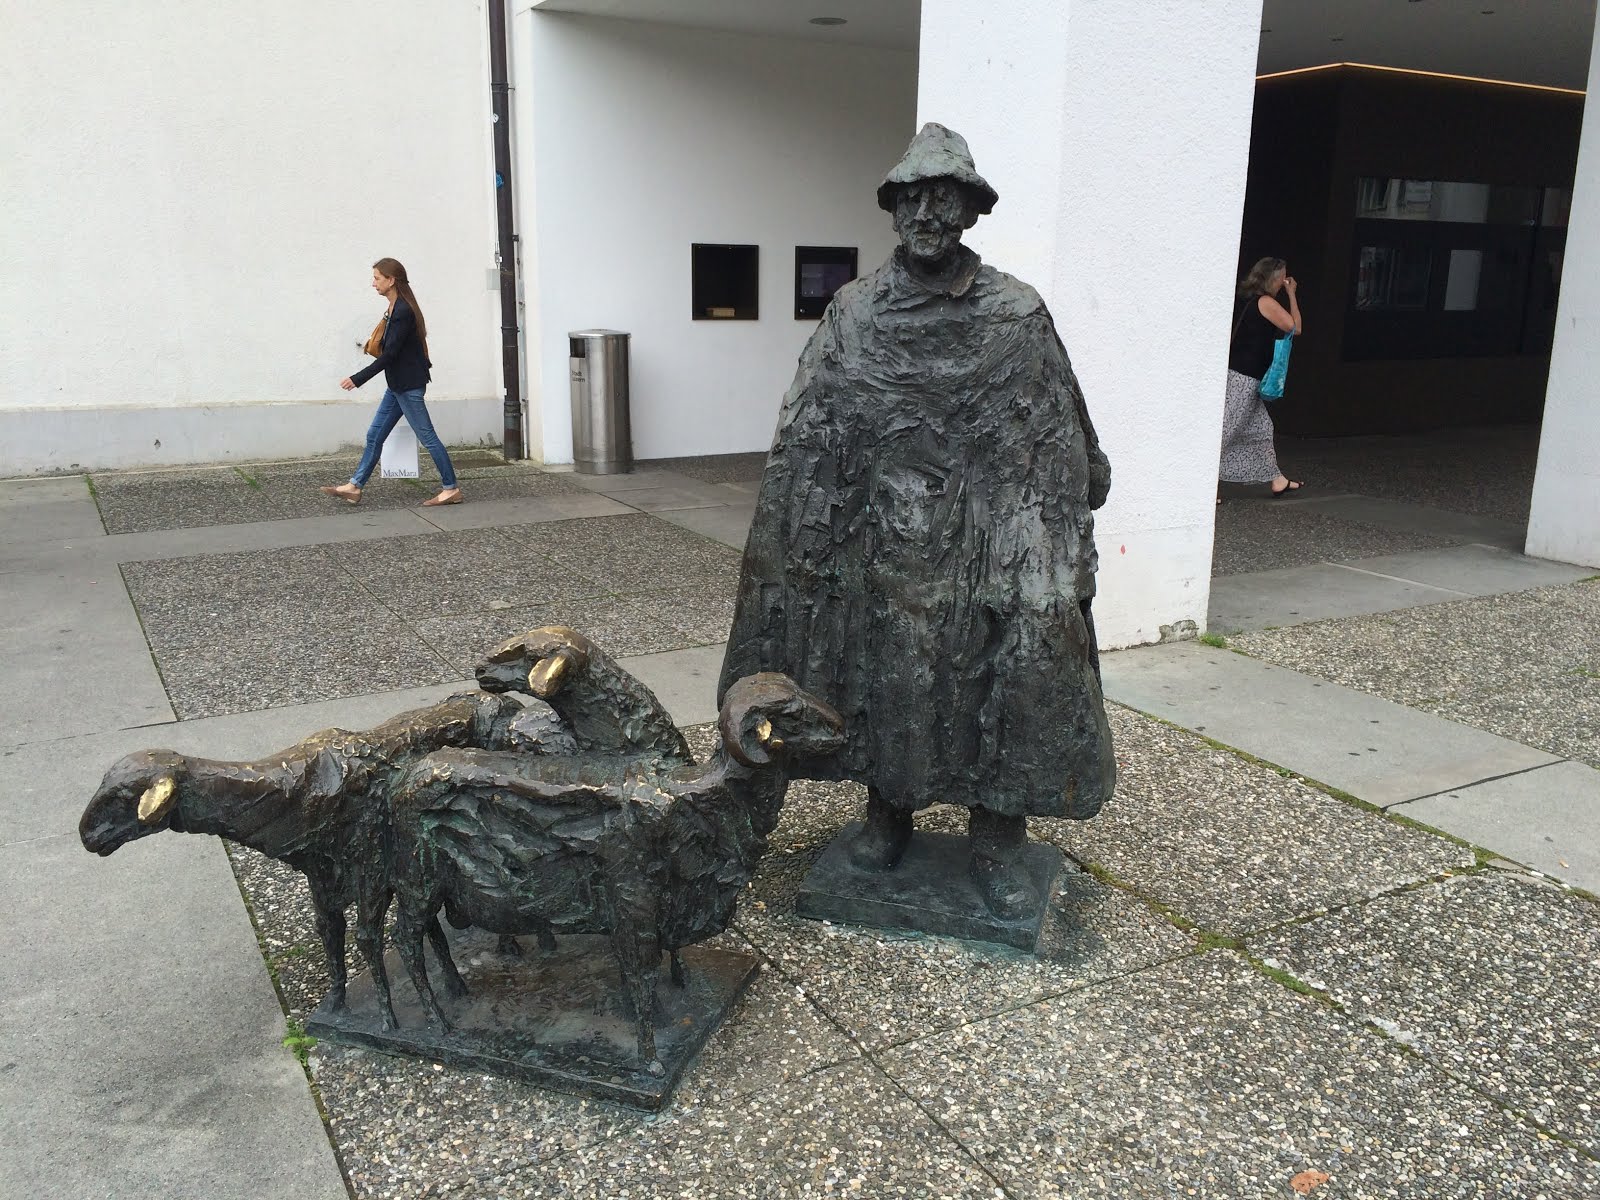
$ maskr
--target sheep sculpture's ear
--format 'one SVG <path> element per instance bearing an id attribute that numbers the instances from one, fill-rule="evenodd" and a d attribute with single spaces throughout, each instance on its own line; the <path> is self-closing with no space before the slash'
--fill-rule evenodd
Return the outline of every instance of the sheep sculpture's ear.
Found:
<path id="1" fill-rule="evenodd" d="M 737 730 L 731 738 L 724 733 L 724 742 L 731 756 L 746 767 L 758 768 L 768 766 L 772 761 L 772 754 L 759 738 L 754 730 L 740 736 Z"/>
<path id="2" fill-rule="evenodd" d="M 586 664 L 586 657 L 568 647 L 562 647 L 540 658 L 531 669 L 528 676 L 528 689 L 535 697 L 547 700 L 560 692 L 574 673 Z"/>
<path id="3" fill-rule="evenodd" d="M 527 683 L 529 691 L 538 698 L 547 700 L 561 691 L 575 674 L 587 668 L 593 645 L 582 633 L 564 626 L 546 626 L 529 632 L 524 639 L 525 651 L 538 659 L 529 672 Z"/>
<path id="4" fill-rule="evenodd" d="M 150 825 L 165 819 L 170 813 L 175 803 L 176 795 L 176 786 L 174 778 L 170 775 L 164 775 L 153 784 L 141 795 L 137 809 L 137 819 L 141 824 Z"/>
<path id="5" fill-rule="evenodd" d="M 725 698 L 719 721 L 719 731 L 729 754 L 742 765 L 755 768 L 767 766 L 784 747 L 784 742 L 763 710 L 770 711 L 770 702 L 777 698 L 776 690 L 766 675 L 739 680 L 731 686 Z"/>

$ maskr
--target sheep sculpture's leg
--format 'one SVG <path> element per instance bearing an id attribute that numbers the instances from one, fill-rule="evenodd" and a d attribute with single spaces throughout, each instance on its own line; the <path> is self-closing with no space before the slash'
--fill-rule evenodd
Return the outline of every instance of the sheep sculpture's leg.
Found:
<path id="1" fill-rule="evenodd" d="M 454 961 L 446 934 L 436 915 L 427 924 L 427 936 L 440 966 L 447 994 L 458 999 L 468 994 L 468 988 Z"/>
<path id="2" fill-rule="evenodd" d="M 358 899 L 356 936 L 358 948 L 369 969 L 377 996 L 383 1027 L 387 1030 L 394 1030 L 398 1024 L 393 1007 L 391 991 L 385 965 L 382 932 L 383 921 L 393 897 L 391 888 L 363 879 Z"/>
<path id="3" fill-rule="evenodd" d="M 513 935 L 498 935 L 496 952 L 505 957 L 520 959 L 524 956 L 523 948 Z"/>
<path id="4" fill-rule="evenodd" d="M 681 988 L 686 986 L 686 976 L 679 949 L 673 949 L 670 954 L 670 963 L 671 979 L 674 985 Z"/>
<path id="5" fill-rule="evenodd" d="M 345 956 L 346 934 L 346 921 L 343 904 L 336 901 L 327 888 L 312 876 L 306 875 L 311 894 L 315 925 L 324 950 L 331 982 L 329 998 L 331 1008 L 336 1011 L 346 1008 L 347 974 Z"/>
<path id="6" fill-rule="evenodd" d="M 427 925 L 437 923 L 436 913 L 425 915 L 409 911 L 402 894 L 402 904 L 397 917 L 395 936 L 397 950 L 431 1023 L 446 1031 L 452 1027 L 431 987 L 423 951 L 423 940 Z"/>
<path id="7" fill-rule="evenodd" d="M 654 920 L 635 923 L 619 912 L 611 937 L 614 953 L 619 965 L 623 985 L 629 996 L 635 1013 L 638 1057 L 647 1070 L 660 1075 L 664 1069 L 658 1058 L 655 1040 L 655 994 L 662 950 L 654 931 Z"/>

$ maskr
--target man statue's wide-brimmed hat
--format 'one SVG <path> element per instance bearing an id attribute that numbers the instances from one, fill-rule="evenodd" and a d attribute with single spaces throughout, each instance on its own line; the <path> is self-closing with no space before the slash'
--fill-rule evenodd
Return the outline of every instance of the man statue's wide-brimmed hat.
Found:
<path id="1" fill-rule="evenodd" d="M 896 193 L 900 187 L 921 181 L 948 177 L 966 186 L 978 203 L 978 211 L 983 214 L 991 213 L 999 195 L 977 172 L 969 147 L 962 136 L 937 123 L 929 122 L 916 134 L 900 162 L 888 173 L 877 192 L 879 207 L 893 213 Z"/>

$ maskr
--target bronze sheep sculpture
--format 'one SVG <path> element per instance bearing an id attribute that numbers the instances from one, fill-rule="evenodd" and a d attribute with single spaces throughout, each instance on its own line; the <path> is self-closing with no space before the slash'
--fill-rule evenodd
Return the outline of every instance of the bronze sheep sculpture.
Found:
<path id="1" fill-rule="evenodd" d="M 382 924 L 392 899 L 388 856 L 389 794 L 400 774 L 421 756 L 444 747 L 500 747 L 511 742 L 511 726 L 525 710 L 513 698 L 474 692 L 456 695 L 430 707 L 401 714 L 367 732 L 326 729 L 277 754 L 250 762 L 223 762 L 162 750 L 143 750 L 125 756 L 110 768 L 80 819 L 80 839 L 87 850 L 106 857 L 131 841 L 165 830 L 222 836 L 287 864 L 305 876 L 331 979 L 330 998 L 335 1009 L 344 1007 L 346 988 L 346 908 L 357 906 L 356 942 L 372 973 L 387 1029 L 396 1025 L 382 953 Z M 428 931 L 452 991 L 465 988 L 450 960 L 442 928 L 436 923 Z"/>
<path id="2" fill-rule="evenodd" d="M 562 627 L 544 627 L 502 644 L 480 667 L 484 691 L 457 694 L 434 706 L 402 713 L 368 732 L 325 729 L 278 753 L 250 762 L 222 762 L 160 749 L 127 754 L 107 772 L 79 822 L 84 848 L 105 857 L 138 838 L 167 829 L 223 836 L 289 865 L 306 877 L 317 930 L 328 962 L 331 1007 L 343 1009 L 347 987 L 346 908 L 356 906 L 357 945 L 372 974 L 386 1029 L 397 1026 L 382 955 L 382 927 L 392 900 L 389 847 L 390 794 L 401 773 L 423 755 L 448 747 L 515 750 L 524 755 L 624 752 L 629 737 L 639 738 L 639 751 L 690 762 L 686 744 L 653 694 L 582 634 Z M 452 995 L 465 990 L 437 923 L 427 931 Z M 544 703 L 526 707 L 502 691 L 522 690 Z M 500 941 L 502 951 L 518 951 L 508 936 Z"/>
<path id="3" fill-rule="evenodd" d="M 829 706 L 780 675 L 762 673 L 738 681 L 729 689 L 720 713 L 720 748 L 702 767 L 655 756 L 524 757 L 513 753 L 448 749 L 417 760 L 397 787 L 393 802 L 397 949 L 433 1022 L 447 1029 L 450 1024 L 430 985 L 421 944 L 442 909 L 479 928 L 501 934 L 606 933 L 634 1010 L 639 1060 L 656 1072 L 654 1000 L 662 953 L 670 956 L 673 982 L 684 983 L 680 949 L 724 931 L 778 820 L 786 785 L 785 765 L 802 757 L 830 753 L 842 744 L 842 720 Z"/>
<path id="4" fill-rule="evenodd" d="M 842 720 L 829 706 L 779 674 L 756 674 L 730 687 L 720 713 L 720 747 L 708 763 L 696 766 L 681 732 L 651 691 L 577 630 L 550 625 L 501 643 L 476 670 L 481 689 L 400 715 L 364 733 L 328 728 L 259 761 L 222 762 L 160 749 L 135 752 L 112 765 L 79 821 L 84 848 L 104 856 L 137 839 L 163 830 L 221 835 L 287 864 L 305 876 L 331 979 L 328 1008 L 346 1009 L 346 908 L 356 907 L 356 943 L 371 972 L 383 1027 L 398 1028 L 383 956 L 384 918 L 398 897 L 395 945 L 432 1023 L 449 1025 L 430 983 L 421 943 L 430 942 L 450 996 L 467 994 L 439 918 L 499 934 L 501 950 L 515 951 L 517 934 L 536 934 L 549 950 L 557 934 L 606 934 L 636 1019 L 639 1059 L 657 1072 L 653 1003 L 663 954 L 669 955 L 673 982 L 685 982 L 679 950 L 725 930 L 781 811 L 788 764 L 842 745 Z M 504 693 L 516 691 L 542 702 L 527 705 Z"/>
<path id="5" fill-rule="evenodd" d="M 559 718 L 559 728 L 546 731 L 538 748 L 545 754 L 594 753 L 624 755 L 654 755 L 680 762 L 693 761 L 684 738 L 653 693 L 587 637 L 566 626 L 544 626 L 501 643 L 476 670 L 479 687 L 488 692 L 522 691 L 552 705 Z"/>

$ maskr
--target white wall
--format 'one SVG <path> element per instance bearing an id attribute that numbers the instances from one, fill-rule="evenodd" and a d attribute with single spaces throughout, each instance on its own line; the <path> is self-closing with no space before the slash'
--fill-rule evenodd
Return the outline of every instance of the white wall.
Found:
<path id="1" fill-rule="evenodd" d="M 1202 6 L 1185 0 L 1013 0 L 1002 7 L 983 0 L 923 0 L 917 121 L 937 120 L 963 134 L 1001 202 L 968 238 L 987 261 L 1037 287 L 1047 300 L 1073 361 L 1113 471 L 1111 498 L 1096 520 L 1101 567 L 1095 620 L 1104 646 L 1151 642 L 1183 620 L 1206 626 L 1226 355 L 1248 156 L 1260 11 L 1260 0 L 1223 0 Z"/>
<path id="2" fill-rule="evenodd" d="M 448 436 L 498 436 L 498 315 L 487 281 L 494 245 L 485 10 L 481 0 L 278 1 L 257 5 L 171 0 L 158 4 L 81 0 L 71 4 L 7 4 L 0 52 L 7 101 L 0 112 L 0 207 L 6 225 L 0 271 L 0 472 L 254 457 L 259 430 L 270 431 L 272 453 L 310 452 L 359 441 L 381 380 L 346 399 L 336 383 L 364 361 L 356 347 L 382 310 L 368 285 L 372 260 L 390 254 L 405 262 L 428 320 L 435 372 L 429 398 Z"/>
<path id="3" fill-rule="evenodd" d="M 516 17 L 517 55 L 527 62 L 519 101 L 520 228 L 533 245 L 529 305 L 530 407 L 538 406 L 544 460 L 572 461 L 566 334 L 601 326 L 630 331 L 633 450 L 638 458 L 764 450 L 770 443 L 779 404 L 815 322 L 792 317 L 795 245 L 857 245 L 862 274 L 876 267 L 897 244 L 888 216 L 876 207 L 875 189 L 914 132 L 915 54 L 525 10 Z M 694 321 L 690 314 L 690 247 L 695 241 L 760 245 L 760 321 Z"/>
<path id="4" fill-rule="evenodd" d="M 1526 545 L 1529 555 L 1600 567 L 1600 103 L 1585 106 L 1564 262 Z M 1600 79 L 1600 38 L 1594 39 L 1589 76 L 1591 83 Z"/>

